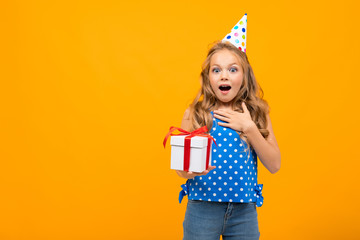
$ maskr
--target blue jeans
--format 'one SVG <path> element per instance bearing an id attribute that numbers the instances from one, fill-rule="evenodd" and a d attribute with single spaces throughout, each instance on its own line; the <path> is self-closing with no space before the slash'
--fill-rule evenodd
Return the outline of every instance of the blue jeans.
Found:
<path id="1" fill-rule="evenodd" d="M 258 225 L 257 212 L 255 203 L 241 203 L 219 202 L 212 202 L 192 200 L 188 200 L 187 207 L 183 224 L 184 230 L 184 236 L 183 240 L 219 240 L 221 234 L 224 240 L 258 240 L 260 236 Z"/>

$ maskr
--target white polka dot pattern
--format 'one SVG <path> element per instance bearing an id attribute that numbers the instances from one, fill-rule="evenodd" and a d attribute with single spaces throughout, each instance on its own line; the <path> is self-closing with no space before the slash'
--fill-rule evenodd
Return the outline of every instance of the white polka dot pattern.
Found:
<path id="1" fill-rule="evenodd" d="M 256 201 L 256 198 L 260 198 L 263 202 L 263 197 L 258 195 L 259 191 L 257 185 L 257 156 L 255 151 L 253 148 L 247 149 L 248 146 L 245 141 L 240 138 L 237 132 L 230 128 L 220 127 L 217 122 L 224 122 L 214 118 L 210 134 L 211 136 L 216 137 L 217 147 L 213 142 L 212 149 L 212 165 L 217 167 L 207 175 L 201 177 L 197 177 L 188 180 L 186 184 L 188 188 L 188 198 L 192 200 L 200 200 L 220 202 L 242 202 L 246 203 Z"/>

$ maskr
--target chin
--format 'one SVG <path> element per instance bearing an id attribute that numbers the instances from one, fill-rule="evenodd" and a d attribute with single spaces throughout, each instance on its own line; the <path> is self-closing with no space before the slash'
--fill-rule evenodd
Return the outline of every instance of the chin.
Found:
<path id="1" fill-rule="evenodd" d="M 231 92 L 226 95 L 225 95 L 220 92 L 221 93 L 215 93 L 216 97 L 220 102 L 225 103 L 229 103 L 235 99 L 236 95 L 237 94 L 231 93 Z"/>
<path id="2" fill-rule="evenodd" d="M 218 98 L 219 101 L 223 103 L 229 103 L 235 98 L 228 99 L 224 99 Z"/>

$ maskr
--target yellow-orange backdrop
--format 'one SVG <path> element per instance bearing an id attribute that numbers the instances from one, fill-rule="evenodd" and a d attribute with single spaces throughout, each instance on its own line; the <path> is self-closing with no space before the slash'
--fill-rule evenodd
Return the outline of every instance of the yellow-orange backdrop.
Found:
<path id="1" fill-rule="evenodd" d="M 181 239 L 186 200 L 180 205 L 176 200 L 183 181 L 169 167 L 170 148 L 163 150 L 162 141 L 170 125 L 179 126 L 184 111 L 198 90 L 200 67 L 210 43 L 223 37 L 244 14 L 248 12 L 248 56 L 260 84 L 270 105 L 273 126 L 282 154 L 282 168 L 273 176 L 261 165 L 259 169 L 259 182 L 264 184 L 264 205 L 258 209 L 261 239 L 358 239 L 360 233 L 356 224 L 359 211 L 358 175 L 359 161 L 358 143 L 359 129 L 358 97 L 359 93 L 359 5 L 354 1 L 227 1 L 133 1 L 104 1 L 2 1 L 1 16 L 0 157 L 0 240 L 37 239 L 107 239 Z"/>

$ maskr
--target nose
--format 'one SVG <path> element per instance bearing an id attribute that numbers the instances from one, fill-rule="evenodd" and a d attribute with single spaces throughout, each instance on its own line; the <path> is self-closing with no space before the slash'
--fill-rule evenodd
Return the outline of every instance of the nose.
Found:
<path id="1" fill-rule="evenodd" d="M 222 71 L 221 74 L 221 80 L 228 80 L 228 71 Z"/>

